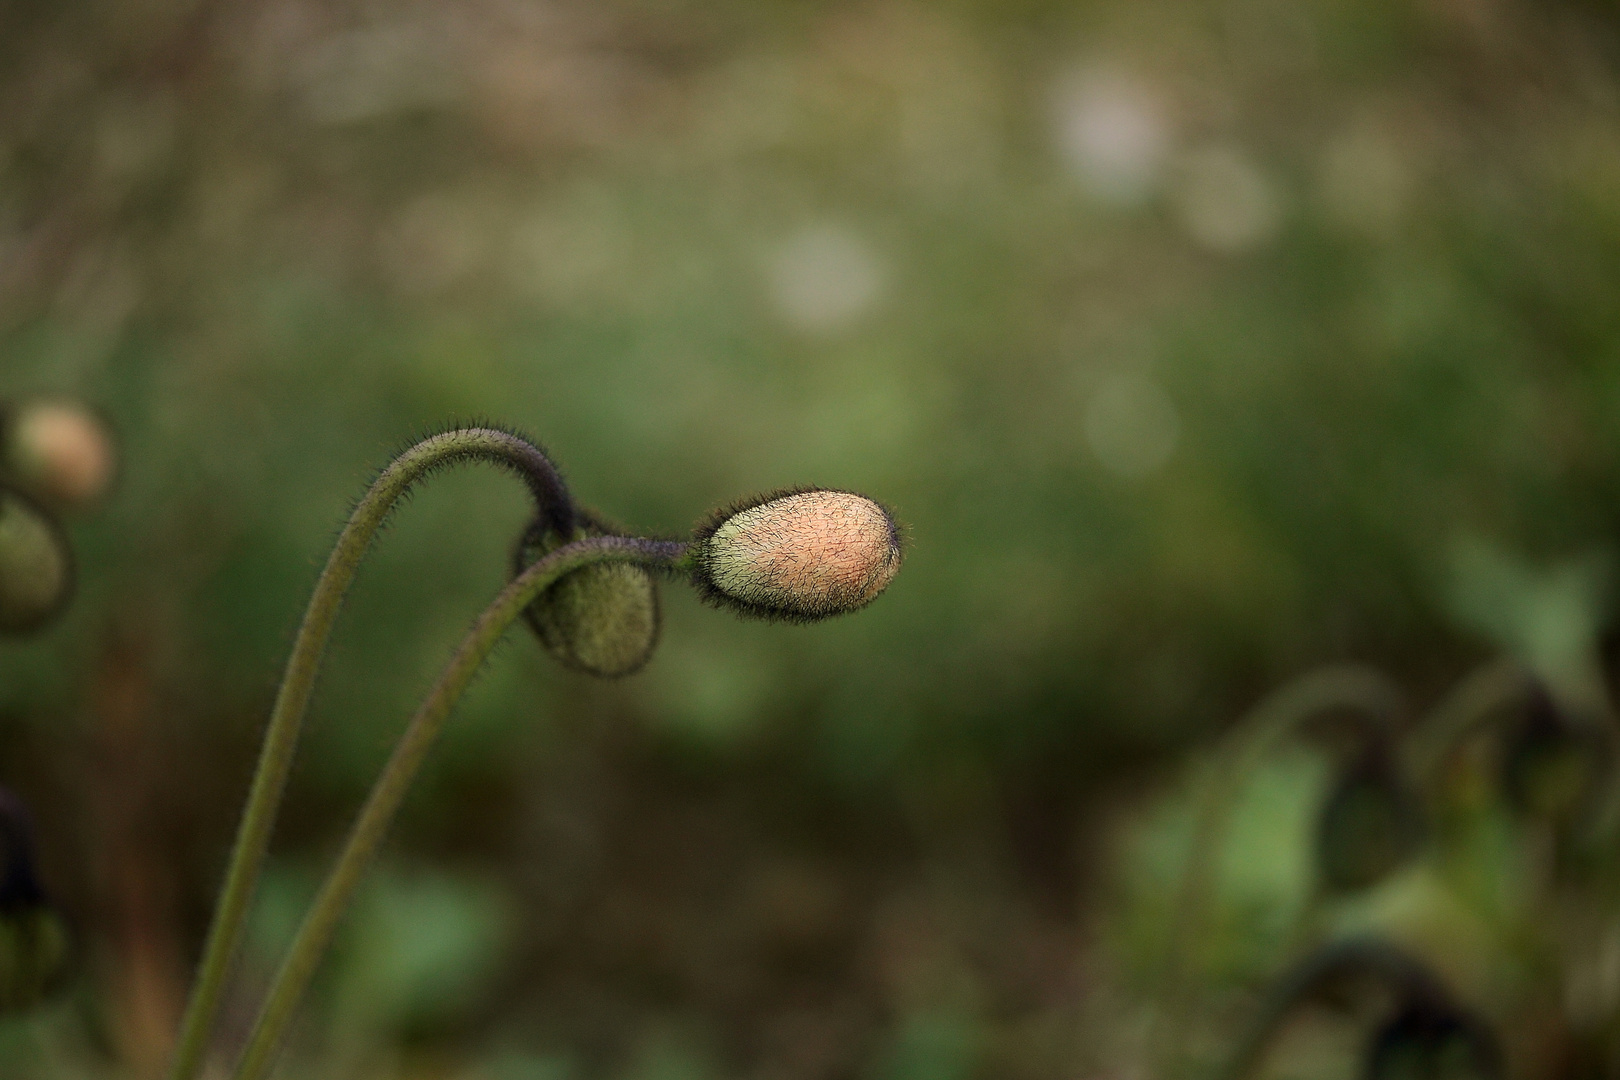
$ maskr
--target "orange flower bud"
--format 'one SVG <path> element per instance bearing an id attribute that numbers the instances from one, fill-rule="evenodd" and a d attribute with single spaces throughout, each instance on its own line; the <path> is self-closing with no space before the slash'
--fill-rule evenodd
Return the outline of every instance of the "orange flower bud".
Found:
<path id="1" fill-rule="evenodd" d="M 695 562 L 698 584 L 709 600 L 748 615 L 797 621 L 809 621 L 859 609 L 877 597 L 893 579 L 902 561 L 901 531 L 886 508 L 865 496 L 845 491 L 814 489 L 773 493 L 718 514 L 696 533 Z"/>

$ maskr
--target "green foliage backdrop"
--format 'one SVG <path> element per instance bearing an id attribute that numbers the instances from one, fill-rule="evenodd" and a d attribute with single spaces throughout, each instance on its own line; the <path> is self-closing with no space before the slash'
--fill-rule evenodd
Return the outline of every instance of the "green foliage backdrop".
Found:
<path id="1" fill-rule="evenodd" d="M 105 512 L 76 526 L 81 596 L 50 633 L 0 651 L 0 780 L 30 798 L 46 832 L 46 873 L 86 931 L 83 1001 L 103 1042 L 53 1052 L 150 1075 L 196 951 L 268 701 L 301 607 L 350 500 L 405 440 L 453 419 L 492 418 L 528 430 L 556 455 L 579 498 L 641 531 L 678 534 L 715 503 L 800 481 L 871 491 L 909 526 L 910 560 L 888 596 L 861 616 L 809 628 L 740 625 L 668 590 L 664 644 L 645 674 L 608 686 L 562 671 L 516 635 L 466 701 L 393 843 L 396 883 L 352 962 L 417 904 L 479 971 L 449 975 L 439 1012 L 409 994 L 354 1004 L 384 974 L 339 970 L 300 1060 L 424 1075 L 1060 1076 L 1129 1059 L 1120 919 L 1100 920 L 1113 826 L 1268 686 L 1330 659 L 1380 663 L 1424 702 L 1492 646 L 1451 595 L 1458 546 L 1481 542 L 1532 568 L 1606 552 L 1620 514 L 1620 23 L 1604 3 L 1215 0 L 1196 3 L 579 3 L 123 2 L 10 5 L 0 16 L 0 397 L 68 391 L 106 408 L 122 438 L 122 482 Z M 277 847 L 283 892 L 318 866 L 448 648 L 503 578 L 525 505 L 510 478 L 473 471 L 437 480 L 398 515 L 345 613 Z"/>

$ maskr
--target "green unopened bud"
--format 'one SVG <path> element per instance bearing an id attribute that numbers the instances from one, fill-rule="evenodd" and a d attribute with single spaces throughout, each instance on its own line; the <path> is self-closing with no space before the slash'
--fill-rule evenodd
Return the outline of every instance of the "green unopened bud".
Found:
<path id="1" fill-rule="evenodd" d="M 1378 883 L 1415 855 L 1423 837 L 1422 821 L 1415 798 L 1402 785 L 1387 753 L 1375 748 L 1342 773 L 1323 806 L 1317 824 L 1316 851 L 1319 875 L 1325 887 L 1342 892 L 1361 890 Z"/>
<path id="2" fill-rule="evenodd" d="M 903 558 L 900 530 L 886 507 L 864 496 L 844 491 L 817 489 L 769 494 L 719 513 L 696 532 L 694 560 L 698 585 L 708 600 L 750 616 L 793 621 L 809 621 L 860 609 L 881 594 L 897 574 Z"/>
<path id="3" fill-rule="evenodd" d="M 1500 1053 L 1488 1028 L 1472 1017 L 1445 1005 L 1418 1003 L 1404 1008 L 1375 1034 L 1369 1046 L 1363 1072 L 1365 1080 L 1495 1080 L 1503 1074 Z"/>
<path id="4" fill-rule="evenodd" d="M 0 633 L 23 633 L 39 628 L 61 610 L 72 591 L 73 575 L 71 554 L 65 538 L 52 518 L 39 507 L 18 493 L 0 487 Z"/>
<path id="5" fill-rule="evenodd" d="M 107 424 L 93 410 L 67 399 L 50 399 L 29 402 L 11 409 L 0 424 L 0 465 L 13 482 L 43 503 L 60 510 L 81 510 L 94 504 L 106 494 L 116 473 L 116 450 Z"/>
<path id="6" fill-rule="evenodd" d="M 547 650 L 566 667 L 611 679 L 635 673 L 647 663 L 656 647 L 660 624 L 660 607 L 656 580 L 645 568 L 621 563 L 590 565 L 568 574 L 545 591 L 524 611 L 526 619 Z M 558 535 L 531 527 L 519 548 L 515 567 L 520 571 L 562 544 Z M 586 536 L 617 535 L 618 531 L 590 513 L 581 511 L 582 530 L 574 539 Z"/>

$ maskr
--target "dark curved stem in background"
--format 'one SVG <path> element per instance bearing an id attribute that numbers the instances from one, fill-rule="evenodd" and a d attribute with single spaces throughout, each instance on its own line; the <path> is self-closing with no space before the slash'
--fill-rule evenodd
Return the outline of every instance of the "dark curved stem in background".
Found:
<path id="1" fill-rule="evenodd" d="M 35 875 L 34 825 L 26 807 L 9 789 L 0 786 L 0 912 L 33 906 L 44 902 L 44 894 Z"/>
<path id="2" fill-rule="evenodd" d="M 505 467 L 523 479 L 535 501 L 538 517 L 564 537 L 572 536 L 575 512 L 560 474 L 541 450 L 521 437 L 497 429 L 476 427 L 446 431 L 423 440 L 396 457 L 381 473 L 353 511 L 320 576 L 301 625 L 272 710 L 256 770 L 198 972 L 185 1014 L 168 1080 L 191 1080 L 201 1065 L 230 964 L 236 952 L 273 829 L 313 689 L 334 623 L 359 565 L 395 504 L 416 483 L 437 470 L 462 462 L 485 461 Z"/>
<path id="3" fill-rule="evenodd" d="M 1326 946 L 1304 959 L 1270 990 L 1258 1017 L 1216 1080 L 1244 1080 L 1258 1068 L 1268 1046 L 1292 1010 L 1316 992 L 1335 981 L 1358 976 L 1374 978 L 1395 992 L 1398 1010 L 1417 1008 L 1453 1017 L 1494 1048 L 1494 1041 L 1483 1024 L 1456 1003 L 1450 992 L 1425 964 L 1396 946 L 1380 940 L 1356 938 Z"/>
<path id="4" fill-rule="evenodd" d="M 1244 780 L 1279 743 L 1307 720 L 1333 708 L 1356 710 L 1363 722 L 1389 727 L 1405 707 L 1399 690 L 1377 670 L 1359 665 L 1342 665 L 1311 671 L 1264 698 L 1231 729 L 1215 756 L 1212 772 L 1198 802 L 1188 859 L 1177 896 L 1160 995 L 1147 1047 L 1157 1062 L 1156 1075 L 1165 1080 L 1179 1072 L 1187 1033 L 1191 956 L 1203 927 L 1203 919 L 1225 835 L 1227 822 Z"/>
<path id="5" fill-rule="evenodd" d="M 1536 684 L 1531 674 L 1519 661 L 1508 658 L 1489 663 L 1468 674 L 1413 728 L 1406 741 L 1406 763 L 1410 776 L 1425 790 L 1431 789 L 1453 753 L 1467 737 L 1505 708 L 1528 699 Z"/>

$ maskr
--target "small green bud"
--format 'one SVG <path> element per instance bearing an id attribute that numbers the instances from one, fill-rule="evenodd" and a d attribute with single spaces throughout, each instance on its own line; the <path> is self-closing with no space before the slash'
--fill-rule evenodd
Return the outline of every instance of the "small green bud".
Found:
<path id="1" fill-rule="evenodd" d="M 58 525 L 47 513 L 20 494 L 0 487 L 0 634 L 24 633 L 41 627 L 63 608 L 72 590 L 73 574 L 71 551 Z"/>
<path id="2" fill-rule="evenodd" d="M 1368 1048 L 1363 1074 L 1366 1080 L 1495 1080 L 1503 1074 L 1500 1053 L 1488 1029 L 1477 1020 L 1453 1008 L 1433 1003 L 1410 1003 L 1377 1031 Z"/>
<path id="3" fill-rule="evenodd" d="M 660 610 L 657 582 L 645 568 L 621 563 L 590 565 L 566 575 L 541 594 L 525 611 L 525 617 L 546 649 L 564 666 L 601 677 L 616 678 L 637 672 L 648 662 L 656 646 L 660 625 Z M 543 530 L 538 524 L 530 527 L 520 544 L 515 562 L 517 573 L 563 544 L 556 533 Z M 572 539 L 621 533 L 590 512 L 579 511 L 582 529 Z"/>
<path id="4" fill-rule="evenodd" d="M 115 445 L 107 423 L 93 410 L 68 399 L 41 399 L 15 406 L 0 417 L 0 466 L 15 484 L 46 505 L 62 511 L 82 510 L 98 502 L 111 486 L 117 469 Z"/>
<path id="5" fill-rule="evenodd" d="M 793 621 L 811 621 L 859 609 L 879 596 L 898 573 L 903 557 L 900 529 L 886 507 L 860 494 L 837 490 L 813 489 L 771 493 L 719 512 L 697 531 L 693 545 L 696 582 L 708 600 L 750 616 Z"/>
<path id="6" fill-rule="evenodd" d="M 1339 892 L 1357 891 L 1377 884 L 1411 858 L 1420 846 L 1424 829 L 1416 800 L 1401 783 L 1389 755 L 1382 747 L 1373 747 L 1341 774 L 1322 808 L 1317 824 L 1316 851 L 1319 877 L 1325 886 Z"/>

